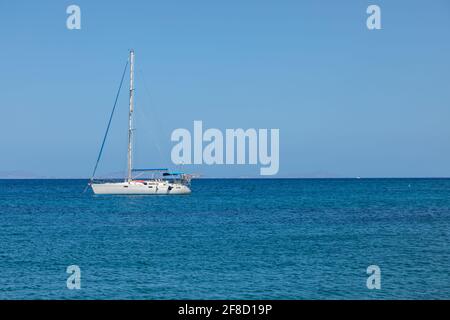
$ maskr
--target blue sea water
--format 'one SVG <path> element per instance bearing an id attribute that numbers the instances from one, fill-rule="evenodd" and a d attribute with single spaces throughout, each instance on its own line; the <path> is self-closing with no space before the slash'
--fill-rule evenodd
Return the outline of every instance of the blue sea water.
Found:
<path id="1" fill-rule="evenodd" d="M 450 179 L 324 179 L 224 180 L 195 180 L 192 185 L 193 193 L 188 196 L 95 196 L 90 191 L 83 193 L 86 180 L 0 180 L 0 299 L 441 299 L 450 299 Z M 66 285 L 68 265 L 78 265 L 81 270 L 81 290 L 69 290 Z M 381 289 L 369 290 L 366 285 L 368 265 L 378 265 L 381 270 Z"/>

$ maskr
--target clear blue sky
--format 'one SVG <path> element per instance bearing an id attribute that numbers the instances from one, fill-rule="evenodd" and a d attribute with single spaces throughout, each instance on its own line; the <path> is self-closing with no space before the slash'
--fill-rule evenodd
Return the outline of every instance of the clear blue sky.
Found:
<path id="1" fill-rule="evenodd" d="M 192 128 L 193 120 L 202 120 L 206 128 L 280 128 L 280 176 L 414 177 L 450 175 L 450 2 L 446 0 L 420 1 L 175 1 L 76 1 L 1 1 L 0 6 L 0 171 L 22 170 L 45 176 L 62 177 L 88 177 L 92 170 L 129 48 L 135 48 L 137 69 L 137 143 L 136 166 L 152 167 L 170 164 L 171 132 L 177 128 Z M 124 90 L 100 168 L 100 174 L 125 169 L 127 98 Z M 258 176 L 260 166 L 202 166 L 187 168 L 208 176 Z M 370 31 L 366 28 L 366 9 L 369 4 L 378 4 L 382 11 L 382 30 Z M 66 7 L 71 4 L 80 5 L 82 14 L 82 30 L 66 30 Z"/>

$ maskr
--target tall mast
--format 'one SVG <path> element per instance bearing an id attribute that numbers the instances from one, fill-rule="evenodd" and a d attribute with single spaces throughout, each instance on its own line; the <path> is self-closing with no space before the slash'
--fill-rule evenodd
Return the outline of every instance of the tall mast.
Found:
<path id="1" fill-rule="evenodd" d="M 129 97 L 129 118 L 128 141 L 128 175 L 127 180 L 129 183 L 132 179 L 132 151 L 133 135 L 132 120 L 134 108 L 133 104 L 134 102 L 134 51 L 133 48 L 130 52 L 130 87 L 129 92 L 130 90 Z"/>

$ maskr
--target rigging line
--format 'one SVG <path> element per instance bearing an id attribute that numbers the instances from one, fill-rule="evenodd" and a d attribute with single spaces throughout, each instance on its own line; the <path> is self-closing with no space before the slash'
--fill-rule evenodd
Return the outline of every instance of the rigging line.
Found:
<path id="1" fill-rule="evenodd" d="M 116 95 L 114 104 L 109 119 L 107 127 L 101 146 L 93 172 L 90 181 L 91 184 L 93 180 L 101 157 L 106 140 L 109 131 L 113 116 L 114 112 L 115 111 L 118 99 L 121 89 L 125 75 L 129 61 L 127 60 L 122 76 L 118 90 Z"/>
<path id="2" fill-rule="evenodd" d="M 164 161 L 164 158 L 162 154 L 161 148 L 158 142 L 159 138 L 158 132 L 162 132 L 163 131 L 160 126 L 160 122 L 161 122 L 157 113 L 155 109 L 154 108 L 152 113 L 155 120 L 153 123 L 158 127 L 157 130 L 153 131 L 150 127 L 146 126 L 145 127 L 150 133 L 151 138 L 154 145 L 156 146 L 160 160 L 160 161 Z M 141 81 L 143 85 L 144 90 L 143 90 L 147 95 L 150 101 L 152 100 L 151 96 L 148 89 L 147 83 L 144 77 L 143 71 L 139 68 L 137 68 L 137 75 Z M 140 108 L 141 114 L 145 119 L 146 123 L 150 123 L 147 115 L 144 110 L 144 108 Z"/>
<path id="3" fill-rule="evenodd" d="M 160 162 L 161 161 L 165 160 L 164 159 L 162 155 L 161 147 L 160 146 L 157 138 L 159 138 L 157 135 L 156 131 L 152 131 L 154 130 L 150 129 L 150 126 L 141 126 L 144 128 L 149 131 L 146 133 L 150 133 L 150 135 L 149 135 L 158 152 Z M 144 119 L 145 123 L 150 123 L 150 121 L 146 113 L 145 113 L 143 108 L 140 108 L 138 112 Z"/>
<path id="4" fill-rule="evenodd" d="M 137 76 L 142 80 L 141 82 L 143 85 L 144 91 L 149 99 L 149 105 L 153 101 L 152 96 L 150 93 L 149 87 L 145 77 L 144 74 L 143 70 L 139 68 L 137 68 Z M 158 113 L 156 107 L 151 109 L 151 112 L 154 117 L 156 121 L 156 125 L 158 126 L 157 130 L 162 131 L 160 126 L 162 123 L 163 127 L 167 127 L 164 122 L 162 118 L 160 118 Z"/>

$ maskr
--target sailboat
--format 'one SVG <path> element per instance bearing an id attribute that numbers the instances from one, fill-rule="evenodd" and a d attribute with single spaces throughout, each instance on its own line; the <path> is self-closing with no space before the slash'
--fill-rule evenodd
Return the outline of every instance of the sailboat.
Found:
<path id="1" fill-rule="evenodd" d="M 130 50 L 129 55 L 129 59 L 126 64 L 115 102 L 109 121 L 108 125 L 91 179 L 89 184 L 95 194 L 134 195 L 158 195 L 162 194 L 169 195 L 191 194 L 190 183 L 192 176 L 181 172 L 170 172 L 167 168 L 149 169 L 133 169 L 133 135 L 134 91 L 134 50 Z M 127 175 L 124 181 L 102 182 L 95 182 L 94 177 L 99 162 L 109 129 L 120 91 L 128 64 L 128 61 L 130 66 L 129 110 L 128 125 L 128 140 L 127 163 Z M 141 174 L 149 171 L 153 175 L 151 179 L 138 179 L 132 175 L 137 172 Z M 155 179 L 155 174 L 159 175 Z"/>

